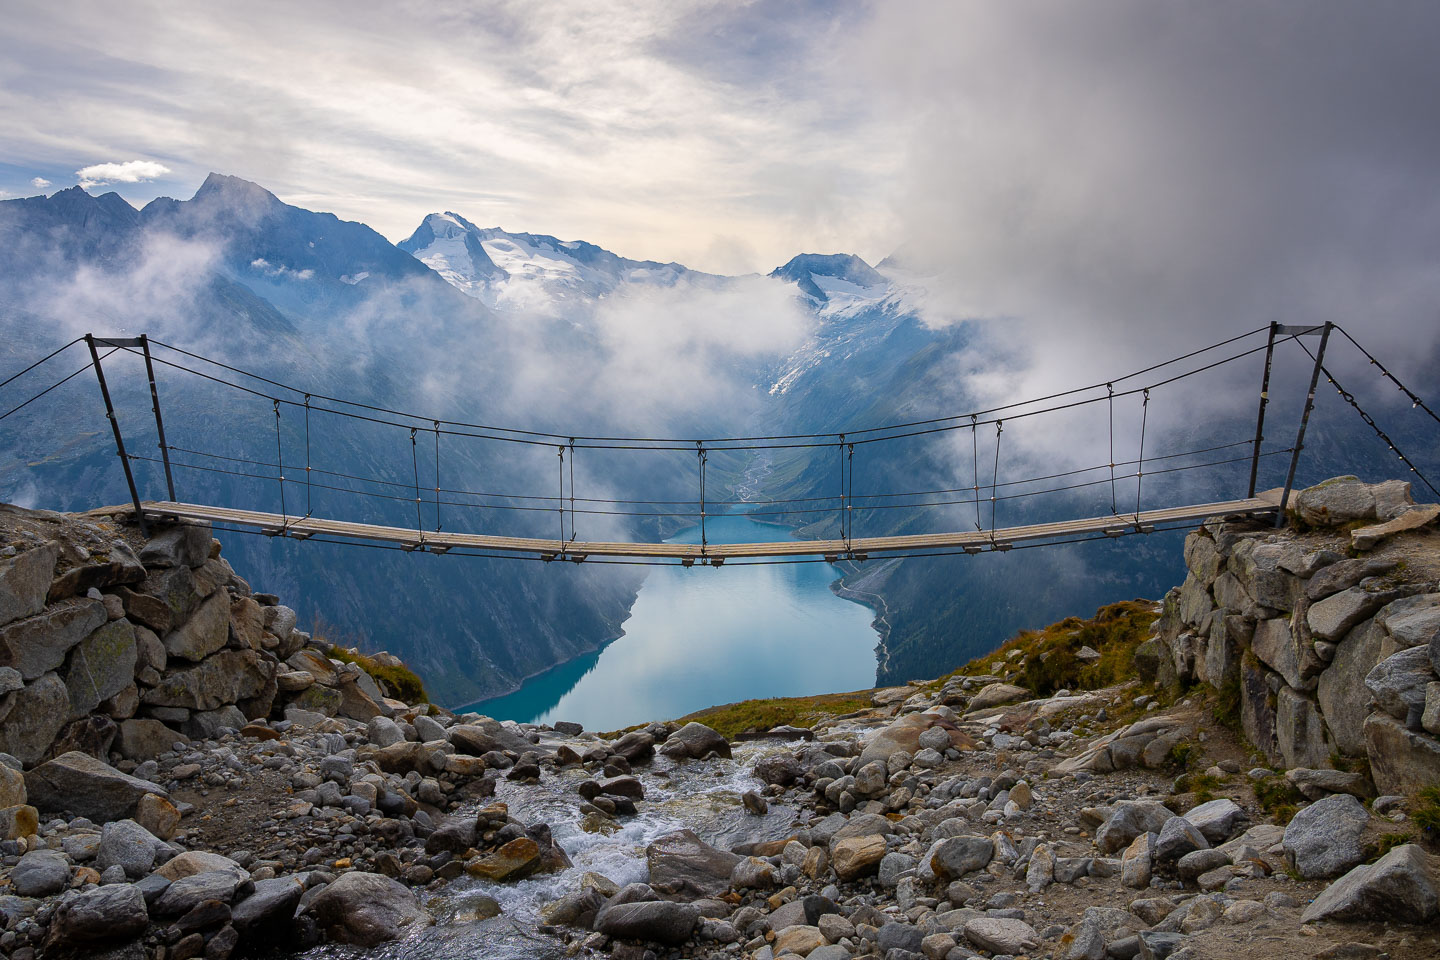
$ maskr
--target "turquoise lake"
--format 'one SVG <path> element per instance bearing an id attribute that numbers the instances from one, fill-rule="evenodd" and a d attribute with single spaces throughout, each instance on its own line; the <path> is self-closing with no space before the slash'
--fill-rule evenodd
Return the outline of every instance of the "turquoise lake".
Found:
<path id="1" fill-rule="evenodd" d="M 875 684 L 877 635 L 871 626 L 871 609 L 833 594 L 829 586 L 841 573 L 831 564 L 816 562 L 712 568 L 669 566 L 650 569 L 624 626 L 625 635 L 600 650 L 528 679 L 516 692 L 460 708 L 519 722 L 575 721 L 592 730 L 612 730 L 644 721 L 672 719 L 712 705 L 763 697 L 807 695 L 869 688 Z M 786 538 L 786 530 L 739 516 L 712 518 L 706 526 L 710 542 L 759 542 Z M 699 529 L 676 536 L 672 542 L 698 543 Z"/>

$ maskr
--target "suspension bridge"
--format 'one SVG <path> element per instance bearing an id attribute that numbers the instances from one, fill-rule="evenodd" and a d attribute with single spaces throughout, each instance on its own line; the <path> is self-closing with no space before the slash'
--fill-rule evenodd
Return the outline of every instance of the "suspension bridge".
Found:
<path id="1" fill-rule="evenodd" d="M 1325 379 L 1421 483 L 1439 492 L 1324 365 L 1333 332 L 1337 331 L 1419 409 L 1440 423 L 1440 417 L 1348 333 L 1334 324 L 1292 326 L 1275 323 L 1107 381 L 967 413 L 832 433 L 699 438 L 578 436 L 435 418 L 306 390 L 146 336 L 122 338 L 86 334 L 0 383 L 2 389 L 83 343 L 90 361 L 2 414 L 1 422 L 88 370 L 93 371 L 130 496 L 130 508 L 142 527 L 153 521 L 205 521 L 222 530 L 429 553 L 579 562 L 705 565 L 849 560 L 986 552 L 1185 528 L 1212 517 L 1284 520 L 1321 378 Z M 1184 450 L 1145 451 L 1152 395 L 1252 357 L 1261 368 L 1252 435 Z M 239 456 L 167 441 L 157 367 L 272 411 L 274 457 Z M 834 494 L 753 501 L 711 499 L 706 468 L 713 456 L 781 451 L 835 459 Z M 658 452 L 693 457 L 696 484 L 693 499 L 605 499 L 576 496 L 575 461 L 585 451 Z M 1088 409 L 1108 420 L 1108 450 L 1091 466 L 1042 475 L 1005 476 L 1001 445 L 1007 425 L 1073 416 Z M 947 435 L 972 452 L 968 483 L 927 490 L 854 492 L 855 455 L 908 439 Z M 554 452 L 560 465 L 555 493 L 511 495 L 442 484 L 442 437 L 447 444 L 485 441 Z M 312 462 L 312 418 L 324 414 L 395 432 L 414 469 L 408 480 L 338 471 Z M 1266 444 L 1266 417 L 1277 348 L 1298 343 L 1309 362 L 1309 386 L 1289 445 Z M 755 543 L 725 543 L 708 540 L 706 521 L 738 508 L 759 515 L 829 519 L 834 536 Z M 104 362 L 121 351 L 142 361 L 157 451 L 157 457 L 137 453 L 118 412 Z M 1144 503 L 1145 479 L 1224 468 L 1242 477 L 1248 462 L 1248 484 L 1233 499 L 1158 505 Z M 699 543 L 581 540 L 576 532 L 577 517 L 662 518 L 699 527 Z M 251 503 L 187 502 L 176 496 L 175 474 L 188 470 L 274 485 L 279 511 Z M 1002 503 L 1068 495 L 1072 506 L 1076 491 L 1109 492 L 1109 511 L 1005 526 L 996 521 Z M 554 537 L 449 530 L 441 520 L 469 510 L 492 518 L 508 510 L 559 518 Z M 974 508 L 963 529 L 867 536 L 855 519 L 889 510 L 930 510 L 926 517 L 953 517 Z M 415 510 L 415 525 L 395 525 L 315 514 L 313 497 L 319 491 L 332 499 L 369 498 Z M 1136 456 L 1117 461 L 1116 403 L 1139 409 Z M 164 476 L 165 499 L 143 498 L 133 465 L 144 462 Z M 1284 486 L 1256 491 L 1262 459 L 1287 456 Z M 290 459 L 282 424 L 289 419 Z"/>

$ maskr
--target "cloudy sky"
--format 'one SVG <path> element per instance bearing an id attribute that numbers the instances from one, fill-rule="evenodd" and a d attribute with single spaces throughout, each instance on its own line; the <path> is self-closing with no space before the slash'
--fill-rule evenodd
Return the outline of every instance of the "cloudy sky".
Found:
<path id="1" fill-rule="evenodd" d="M 188 196 L 211 169 L 255 180 L 291 202 L 365 222 L 398 241 L 429 211 L 452 208 L 478 223 L 591 240 L 622 253 L 722 272 L 768 270 L 798 252 L 857 252 L 872 263 L 898 250 L 917 269 L 946 278 L 934 287 L 939 313 L 1041 317 L 1054 326 L 1116 323 L 1133 332 L 1198 324 L 1244 329 L 1272 320 L 1363 318 L 1387 329 L 1434 330 L 1440 253 L 1440 6 L 1432 2 L 1094 0 L 1090 2 L 708 2 L 688 0 L 248 4 L 21 2 L 0 21 L 0 190 L 13 197 L 74 185 L 116 190 L 137 204 L 159 195 Z"/>

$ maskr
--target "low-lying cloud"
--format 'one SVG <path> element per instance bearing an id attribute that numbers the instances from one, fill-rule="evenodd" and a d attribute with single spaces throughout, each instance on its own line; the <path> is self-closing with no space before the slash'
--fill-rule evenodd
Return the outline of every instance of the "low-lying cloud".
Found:
<path id="1" fill-rule="evenodd" d="M 75 172 L 81 187 L 86 189 L 117 183 L 143 183 L 161 178 L 172 172 L 169 168 L 157 162 L 142 160 L 101 163 L 84 167 Z M 39 178 L 35 178 L 34 185 L 40 188 Z"/>

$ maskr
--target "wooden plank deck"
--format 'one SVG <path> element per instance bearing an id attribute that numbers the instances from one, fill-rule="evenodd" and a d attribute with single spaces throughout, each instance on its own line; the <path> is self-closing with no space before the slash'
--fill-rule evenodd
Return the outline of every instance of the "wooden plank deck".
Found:
<path id="1" fill-rule="evenodd" d="M 1269 491 L 1255 498 L 1003 528 L 993 531 L 972 531 L 834 540 L 789 540 L 780 542 L 700 545 L 696 544 L 569 541 L 419 530 L 174 502 L 144 502 L 141 508 L 148 517 L 199 520 L 250 528 L 270 534 L 304 539 L 315 536 L 398 545 L 405 549 L 443 553 L 453 550 L 517 553 L 552 559 L 582 560 L 588 557 L 638 558 L 718 565 L 730 559 L 825 557 L 852 557 L 933 550 L 962 550 L 968 553 L 1009 549 L 1012 545 L 1101 533 L 1116 536 L 1145 531 L 1160 525 L 1190 522 L 1218 516 L 1243 517 L 1274 513 L 1279 503 L 1278 491 Z"/>

